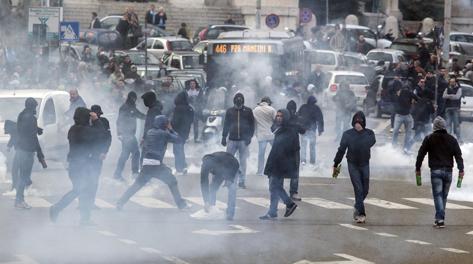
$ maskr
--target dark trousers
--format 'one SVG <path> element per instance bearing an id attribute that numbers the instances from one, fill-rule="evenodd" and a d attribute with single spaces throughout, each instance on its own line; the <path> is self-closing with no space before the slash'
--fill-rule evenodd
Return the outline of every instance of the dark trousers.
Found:
<path id="1" fill-rule="evenodd" d="M 173 145 L 173 150 L 175 161 L 175 167 L 177 171 L 178 172 L 182 172 L 187 166 L 185 154 L 184 143 L 176 143 L 174 144 Z"/>
<path id="2" fill-rule="evenodd" d="M 96 179 L 92 169 L 90 165 L 90 160 L 74 160 L 69 162 L 69 177 L 71 181 L 73 186 L 72 190 L 65 194 L 57 203 L 53 205 L 52 209 L 59 213 L 61 211 L 74 201 L 77 198 L 79 198 L 79 208 L 82 221 L 86 221 L 90 220 L 90 214 L 94 201 L 96 191 L 95 186 Z"/>
<path id="3" fill-rule="evenodd" d="M 125 166 L 125 164 L 131 154 L 131 163 L 132 173 L 138 173 L 139 169 L 140 157 L 140 153 L 137 140 L 135 136 L 129 136 L 127 137 L 123 137 L 121 141 L 122 145 L 122 148 L 120 156 L 118 160 L 116 169 L 114 173 L 115 178 L 122 178 L 122 172 Z"/>
<path id="4" fill-rule="evenodd" d="M 348 169 L 350 176 L 351 181 L 354 189 L 355 199 L 355 215 L 359 216 L 360 215 L 366 215 L 364 205 L 364 201 L 368 194 L 369 190 L 369 164 L 361 166 L 348 162 Z"/>
<path id="5" fill-rule="evenodd" d="M 294 203 L 290 197 L 289 197 L 284 188 L 284 177 L 270 176 L 269 179 L 270 202 L 270 207 L 268 213 L 269 215 L 273 216 L 277 216 L 277 209 L 278 203 L 280 199 L 288 206 L 292 205 Z"/>
<path id="6" fill-rule="evenodd" d="M 15 191 L 18 187 L 19 180 L 20 176 L 20 168 L 18 160 L 18 151 L 15 150 L 15 153 L 13 157 L 11 168 L 12 186 L 11 190 L 15 189 Z"/>
<path id="7" fill-rule="evenodd" d="M 30 152 L 21 150 L 16 148 L 16 153 L 15 157 L 17 160 L 19 168 L 19 176 L 17 181 L 16 196 L 16 203 L 24 202 L 24 191 L 26 187 L 31 183 L 31 175 L 34 159 L 34 152 Z"/>
<path id="8" fill-rule="evenodd" d="M 299 153 L 300 152 L 296 153 L 296 158 L 298 166 L 298 169 L 295 177 L 292 177 L 290 180 L 290 190 L 289 192 L 291 196 L 295 194 L 298 194 L 299 180 L 300 169 L 299 167 L 300 161 L 300 157 Z"/>
<path id="9" fill-rule="evenodd" d="M 198 140 L 199 136 L 199 122 L 200 117 L 196 114 L 194 115 L 193 128 L 194 141 Z"/>
<path id="10" fill-rule="evenodd" d="M 163 165 L 144 165 L 139 175 L 134 182 L 121 197 L 118 202 L 119 205 L 123 205 L 127 203 L 129 199 L 145 185 L 152 178 L 156 178 L 167 184 L 171 192 L 175 202 L 178 208 L 182 208 L 186 206 L 186 201 L 182 198 L 178 188 L 177 181 L 175 177 L 167 166 Z"/>

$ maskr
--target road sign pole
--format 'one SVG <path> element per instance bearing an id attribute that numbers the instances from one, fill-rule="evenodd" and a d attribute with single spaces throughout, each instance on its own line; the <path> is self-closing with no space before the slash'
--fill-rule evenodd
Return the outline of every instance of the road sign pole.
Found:
<path id="1" fill-rule="evenodd" d="M 261 0 L 256 0 L 256 29 L 261 29 Z"/>
<path id="2" fill-rule="evenodd" d="M 145 25 L 144 36 L 145 52 L 145 81 L 147 80 L 148 72 L 148 59 L 147 42 L 147 22 L 145 21 L 144 27 Z"/>

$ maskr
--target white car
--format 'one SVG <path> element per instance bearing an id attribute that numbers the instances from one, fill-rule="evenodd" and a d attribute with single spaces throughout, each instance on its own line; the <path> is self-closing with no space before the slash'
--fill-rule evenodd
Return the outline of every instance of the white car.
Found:
<path id="1" fill-rule="evenodd" d="M 321 66 L 322 71 L 326 72 L 327 71 L 331 71 L 336 70 L 343 66 L 343 59 L 341 53 L 335 51 L 327 50 L 306 49 L 304 52 L 304 56 L 309 65 L 306 65 L 306 67 L 309 67 L 310 73 L 314 71 L 317 64 Z"/>
<path id="2" fill-rule="evenodd" d="M 333 97 L 336 93 L 339 88 L 339 84 L 343 81 L 346 81 L 349 85 L 350 89 L 354 92 L 357 99 L 357 106 L 363 106 L 367 95 L 367 89 L 369 88 L 369 84 L 367 79 L 364 74 L 360 72 L 350 71 L 328 71 L 326 78 L 328 80 L 327 85 L 323 91 L 323 103 L 327 106 L 332 105 Z"/>
<path id="3" fill-rule="evenodd" d="M 43 128 L 43 134 L 38 136 L 41 147 L 47 159 L 64 160 L 68 148 L 67 133 L 68 128 L 65 113 L 69 106 L 69 94 L 65 91 L 34 89 L 23 90 L 0 90 L 0 125 L 1 129 L 0 134 L 0 149 L 7 158 L 7 163 L 11 157 L 11 152 L 7 153 L 5 148 L 11 135 L 4 134 L 4 124 L 6 120 L 17 122 L 18 114 L 24 109 L 26 98 L 30 97 L 35 98 L 38 103 L 37 113 L 38 127 Z"/>
<path id="4" fill-rule="evenodd" d="M 460 115 L 460 119 L 463 121 L 473 121 L 473 86 L 472 86 L 468 84 L 461 84 L 462 93 L 461 102 Z"/>
<path id="5" fill-rule="evenodd" d="M 380 61 L 384 61 L 385 62 L 385 66 L 387 67 L 392 63 L 400 63 L 407 62 L 407 59 L 404 52 L 399 50 L 393 49 L 374 49 L 370 51 L 369 51 L 366 56 L 368 60 L 369 61 L 375 64 L 376 64 Z"/>
<path id="6" fill-rule="evenodd" d="M 159 58 L 161 58 L 165 52 L 180 51 L 192 51 L 192 46 L 191 42 L 187 39 L 178 37 L 164 37 L 160 38 L 147 38 L 146 46 L 144 40 L 135 47 L 130 50 L 144 50 L 147 46 L 147 51 Z"/>
<path id="7" fill-rule="evenodd" d="M 359 36 L 362 35 L 364 36 L 366 42 L 373 47 L 383 49 L 388 48 L 391 46 L 392 42 L 386 39 L 380 38 L 378 38 L 375 31 L 368 27 L 356 25 L 345 25 L 345 28 L 350 41 L 352 42 L 356 42 L 357 41 Z M 340 24 L 340 28 L 344 28 L 343 24 Z M 332 27 L 336 26 L 332 24 L 328 26 L 334 26 Z"/>

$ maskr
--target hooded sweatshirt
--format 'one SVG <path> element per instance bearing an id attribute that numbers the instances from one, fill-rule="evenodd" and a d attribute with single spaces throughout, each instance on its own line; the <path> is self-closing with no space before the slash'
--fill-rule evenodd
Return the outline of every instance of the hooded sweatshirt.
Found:
<path id="1" fill-rule="evenodd" d="M 271 131 L 271 127 L 273 123 L 274 119 L 276 115 L 276 110 L 272 107 L 266 102 L 260 102 L 256 108 L 253 111 L 255 121 L 256 131 L 256 136 L 259 141 L 272 140 L 274 137 Z"/>
<path id="2" fill-rule="evenodd" d="M 31 152 L 36 152 L 41 153 L 41 149 L 39 143 L 37 135 L 38 134 L 38 130 L 36 114 L 36 108 L 38 104 L 35 99 L 30 97 L 25 100 L 25 109 L 18 115 L 17 124 L 17 135 L 16 148 L 24 151 Z"/>
<path id="3" fill-rule="evenodd" d="M 148 111 L 147 111 L 145 120 L 144 129 L 144 134 L 143 132 L 144 138 L 147 134 L 148 130 L 150 130 L 153 126 L 153 124 L 155 117 L 162 114 L 163 107 L 161 103 L 157 99 L 157 95 L 153 92 L 146 92 L 146 93 L 142 95 L 142 98 L 145 106 L 148 107 Z"/>
<path id="4" fill-rule="evenodd" d="M 307 130 L 316 131 L 317 129 L 320 133 L 324 132 L 324 121 L 322 112 L 320 108 L 316 105 L 317 99 L 313 96 L 309 96 L 307 103 L 301 106 L 298 112 L 298 115 L 300 118 L 302 126 Z"/>
<path id="5" fill-rule="evenodd" d="M 86 162 L 91 159 L 96 152 L 100 140 L 102 135 L 105 128 L 99 119 L 94 121 L 92 127 L 89 122 L 90 118 L 90 110 L 86 108 L 82 107 L 78 107 L 75 111 L 73 116 L 74 120 L 74 125 L 72 125 L 68 132 L 69 147 L 68 160 L 70 162 L 75 162 L 79 161 Z"/>
<path id="6" fill-rule="evenodd" d="M 461 173 L 464 169 L 464 166 L 460 147 L 456 139 L 446 131 L 446 123 L 444 119 L 438 116 L 434 121 L 434 132 L 426 137 L 424 139 L 418 153 L 416 164 L 416 170 L 420 171 L 424 157 L 428 153 L 429 166 L 432 170 L 444 168 L 452 169 L 454 164 L 453 161 L 453 157 L 456 160 L 458 169 Z"/>
<path id="7" fill-rule="evenodd" d="M 117 121 L 117 132 L 118 136 L 131 137 L 135 137 L 137 125 L 136 124 L 136 120 L 137 118 L 141 119 L 145 119 L 145 114 L 141 113 L 136 107 L 136 102 L 137 96 L 135 92 L 131 91 L 128 94 L 126 101 L 119 109 Z"/>
<path id="8" fill-rule="evenodd" d="M 188 96 L 187 92 L 183 91 L 177 95 L 174 101 L 175 106 L 172 119 L 172 127 L 179 135 L 184 141 L 188 139 L 191 127 L 193 123 L 194 117 L 194 109 L 190 105 L 188 100 Z"/>
<path id="9" fill-rule="evenodd" d="M 167 127 L 169 123 L 169 119 L 163 115 L 159 115 L 154 118 L 153 127 L 147 132 L 144 143 L 144 159 L 158 160 L 162 163 L 167 147 L 168 142 L 176 143 L 180 143 L 179 135 L 173 130 L 169 130 Z"/>
<path id="10" fill-rule="evenodd" d="M 237 93 L 234 98 L 234 102 L 235 106 L 230 108 L 226 111 L 223 130 L 222 137 L 225 138 L 229 137 L 229 140 L 238 141 L 250 141 L 254 134 L 255 130 L 255 123 L 253 114 L 252 110 L 244 105 L 244 97 L 242 93 Z M 242 105 L 237 105 L 238 101 L 242 102 Z"/>
<path id="11" fill-rule="evenodd" d="M 357 166 L 362 166 L 369 165 L 370 155 L 370 149 L 376 142 L 375 133 L 371 130 L 366 128 L 366 119 L 364 114 L 362 111 L 358 111 L 358 112 L 354 114 L 352 121 L 353 128 L 348 130 L 343 133 L 339 147 L 334 160 L 334 167 L 338 166 L 342 161 L 344 155 L 348 148 L 347 157 L 347 161 Z M 356 123 L 360 123 L 364 130 L 358 131 L 354 128 Z"/>

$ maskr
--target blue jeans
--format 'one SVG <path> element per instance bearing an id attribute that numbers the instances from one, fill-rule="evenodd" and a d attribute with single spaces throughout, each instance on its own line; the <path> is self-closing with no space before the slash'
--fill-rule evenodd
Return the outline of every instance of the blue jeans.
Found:
<path id="1" fill-rule="evenodd" d="M 369 175 L 370 171 L 369 168 L 369 164 L 363 166 L 359 166 L 352 163 L 348 162 L 348 169 L 351 181 L 354 189 L 355 199 L 355 203 L 354 207 L 356 211 L 354 215 L 366 215 L 364 205 L 364 201 L 368 194 L 369 190 Z"/>
<path id="2" fill-rule="evenodd" d="M 116 169 L 114 173 L 115 178 L 122 178 L 122 172 L 125 166 L 125 164 L 131 154 L 131 163 L 132 173 L 138 173 L 139 169 L 140 159 L 140 152 L 137 140 L 135 136 L 123 136 L 121 142 L 122 146 L 121 153 L 118 160 Z"/>
<path id="3" fill-rule="evenodd" d="M 284 188 L 284 178 L 282 177 L 270 176 L 269 179 L 270 202 L 270 205 L 268 213 L 271 216 L 276 217 L 277 215 L 277 210 L 279 199 L 281 199 L 287 207 L 288 206 L 292 205 L 294 203 L 290 197 L 289 197 Z"/>
<path id="4" fill-rule="evenodd" d="M 234 182 L 227 186 L 228 188 L 227 208 L 226 213 L 227 217 L 233 218 L 235 213 L 236 201 L 237 183 L 236 179 Z M 209 196 L 209 204 L 213 206 L 215 206 L 216 202 L 216 196 L 217 192 L 221 185 L 224 180 L 224 177 L 214 175 L 212 179 L 212 181 L 210 185 Z"/>
<path id="5" fill-rule="evenodd" d="M 445 111 L 446 120 L 448 133 L 452 134 L 453 131 L 453 133 L 459 141 L 461 140 L 460 125 L 459 113 L 459 109 L 455 108 L 447 108 Z"/>
<path id="6" fill-rule="evenodd" d="M 261 140 L 263 141 L 258 141 L 258 166 L 257 173 L 258 175 L 263 174 L 265 161 L 265 154 L 266 148 L 268 143 L 272 145 L 273 141 L 274 140 Z"/>
<path id="7" fill-rule="evenodd" d="M 24 191 L 26 187 L 31 183 L 31 177 L 32 169 L 34 161 L 34 152 L 30 152 L 18 149 L 16 149 L 15 159 L 17 159 L 19 170 L 17 186 L 16 191 L 16 202 L 24 202 Z"/>
<path id="8" fill-rule="evenodd" d="M 174 143 L 173 146 L 173 150 L 175 161 L 175 167 L 177 172 L 183 172 L 184 169 L 188 167 L 187 166 L 185 154 L 184 143 Z"/>
<path id="9" fill-rule="evenodd" d="M 409 150 L 411 146 L 412 142 L 413 120 L 412 116 L 410 114 L 406 115 L 402 115 L 396 114 L 395 116 L 393 134 L 392 143 L 393 145 L 397 145 L 398 138 L 401 125 L 404 125 L 405 133 L 404 145 L 404 149 Z"/>
<path id="10" fill-rule="evenodd" d="M 445 220 L 445 210 L 446 206 L 447 198 L 452 180 L 452 168 L 444 168 L 440 169 L 431 170 L 431 177 L 432 191 L 434 202 L 436 212 L 435 217 L 436 220 Z"/>
<path id="11" fill-rule="evenodd" d="M 244 140 L 239 141 L 229 140 L 227 144 L 227 147 L 226 152 L 231 153 L 229 154 L 235 155 L 238 150 L 239 156 L 240 172 L 239 183 L 244 183 L 246 179 L 246 175 L 247 159 L 249 155 L 249 151 L 247 146 Z"/>
<path id="12" fill-rule="evenodd" d="M 310 130 L 306 130 L 305 134 L 301 135 L 301 150 L 300 148 L 301 156 L 301 160 L 302 162 L 306 162 L 307 148 L 307 144 L 309 144 L 310 160 L 310 164 L 315 164 L 316 160 L 316 131 Z"/>
<path id="13" fill-rule="evenodd" d="M 424 137 L 428 135 L 432 130 L 432 124 L 429 122 L 416 122 L 415 129 L 414 141 L 422 141 Z"/>

